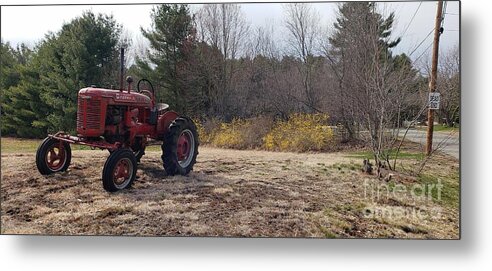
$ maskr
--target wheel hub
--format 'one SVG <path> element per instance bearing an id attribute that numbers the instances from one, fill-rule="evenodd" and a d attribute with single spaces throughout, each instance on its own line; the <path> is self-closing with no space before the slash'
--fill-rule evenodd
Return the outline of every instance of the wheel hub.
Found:
<path id="1" fill-rule="evenodd" d="M 125 182 L 130 176 L 130 165 L 129 161 L 126 160 L 128 159 L 123 159 L 119 161 L 118 162 L 115 167 L 113 172 L 114 182 L 116 184 L 121 184 Z"/>
<path id="2" fill-rule="evenodd" d="M 194 136 L 190 129 L 185 129 L 187 130 L 182 131 L 178 139 L 177 146 L 177 153 L 178 163 L 183 167 L 187 167 L 191 162 L 195 148 L 195 145 Z"/>
<path id="3" fill-rule="evenodd" d="M 178 160 L 180 161 L 184 160 L 188 157 L 190 150 L 190 136 L 186 133 L 183 132 L 180 136 L 178 140 L 177 152 Z"/>
<path id="4" fill-rule="evenodd" d="M 53 144 L 48 150 L 45 157 L 46 163 L 50 169 L 54 171 L 58 170 L 64 166 L 66 156 L 65 151 L 63 144 Z"/>

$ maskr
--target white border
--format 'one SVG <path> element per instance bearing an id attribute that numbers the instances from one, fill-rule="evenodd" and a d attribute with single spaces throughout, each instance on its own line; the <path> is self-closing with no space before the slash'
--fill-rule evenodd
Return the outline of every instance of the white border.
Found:
<path id="1" fill-rule="evenodd" d="M 462 0 L 462 122 L 461 126 L 462 180 L 462 241 L 352 240 L 260 239 L 194 238 L 141 238 L 99 237 L 36 237 L 0 236 L 0 264 L 3 270 L 17 269 L 30 270 L 144 270 L 148 269 L 163 270 L 187 269 L 242 270 L 268 269 L 273 270 L 307 270 L 316 268 L 338 270 L 364 270 L 370 268 L 380 270 L 491 270 L 492 232 L 491 225 L 492 189 L 491 166 L 492 144 L 490 139 L 492 108 L 490 104 L 492 97 L 490 73 L 492 41 L 491 37 L 492 21 L 485 1 Z M 37 3 L 32 1 L 1 0 L 1 4 Z M 96 2 L 135 2 L 122 0 Z"/>

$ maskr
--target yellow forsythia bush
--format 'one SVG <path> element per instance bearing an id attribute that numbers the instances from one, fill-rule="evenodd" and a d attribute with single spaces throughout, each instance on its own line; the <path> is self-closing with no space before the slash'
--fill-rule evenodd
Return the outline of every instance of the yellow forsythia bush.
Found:
<path id="1" fill-rule="evenodd" d="M 212 140 L 211 141 L 212 145 L 218 147 L 240 149 L 251 148 L 256 147 L 249 142 L 247 136 L 249 131 L 253 129 L 253 123 L 251 119 L 246 120 L 238 119 L 234 119 L 229 123 L 222 123 L 219 129 L 215 132 Z"/>
<path id="2" fill-rule="evenodd" d="M 222 122 L 217 119 L 210 119 L 202 121 L 195 120 L 195 122 L 200 139 L 200 143 L 217 147 L 239 149 L 259 149 L 263 148 L 263 138 L 270 130 L 273 125 L 273 119 L 266 117 L 254 117 L 256 118 L 242 119 L 233 119 L 231 122 L 227 123 Z"/>
<path id="3" fill-rule="evenodd" d="M 209 143 L 204 140 L 204 137 L 206 137 L 206 135 L 205 130 L 203 124 L 197 119 L 193 119 L 193 123 L 194 123 L 197 129 L 197 132 L 199 136 L 200 141 L 201 145 L 203 143 Z"/>
<path id="4" fill-rule="evenodd" d="M 328 149 L 333 141 L 333 131 L 327 126 L 328 118 L 329 118 L 327 114 L 305 114 L 299 113 L 291 115 L 287 121 L 277 121 L 271 130 L 263 139 L 265 149 L 275 151 L 293 151 L 297 152 L 312 151 L 318 151 Z"/>
<path id="5" fill-rule="evenodd" d="M 195 119 L 193 120 L 196 126 L 200 141 L 200 144 L 211 144 L 217 131 L 221 124 L 220 120 L 215 119 L 211 119 L 203 121 L 197 120 L 199 119 Z"/>
<path id="6" fill-rule="evenodd" d="M 205 145 L 209 144 L 216 147 L 238 149 L 264 149 L 274 151 L 293 151 L 297 152 L 312 151 L 319 151 L 329 149 L 333 141 L 333 132 L 327 125 L 328 119 L 328 115 L 324 114 L 292 114 L 287 121 L 274 121 L 266 117 L 261 117 L 246 119 L 234 119 L 228 123 L 223 123 L 216 119 L 212 119 L 201 122 L 195 121 L 201 143 Z"/>

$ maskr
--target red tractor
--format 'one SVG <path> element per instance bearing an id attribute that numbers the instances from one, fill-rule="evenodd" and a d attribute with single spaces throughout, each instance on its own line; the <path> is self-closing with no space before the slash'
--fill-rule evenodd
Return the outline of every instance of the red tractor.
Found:
<path id="1" fill-rule="evenodd" d="M 36 155 L 36 165 L 41 174 L 46 175 L 67 170 L 71 160 L 71 151 L 70 144 L 77 144 L 89 146 L 94 149 L 108 149 L 110 154 L 104 166 L 102 176 L 103 186 L 106 191 L 113 192 L 130 187 L 136 178 L 137 164 L 140 160 L 150 139 L 162 141 L 162 157 L 164 169 L 169 176 L 177 174 L 186 175 L 193 169 L 198 152 L 199 141 L 196 127 L 192 120 L 169 109 L 167 104 L 157 103 L 153 86 L 148 80 L 143 79 L 138 82 L 136 91 L 131 89 L 133 78 L 127 77 L 128 88 L 124 91 L 123 82 L 123 63 L 120 72 L 120 90 L 89 87 L 81 89 L 78 93 L 77 124 L 77 136 L 70 135 L 63 132 L 59 132 L 46 138 L 38 148 Z M 144 81 L 150 86 L 150 90 L 139 87 Z M 122 49 L 121 54 L 122 63 L 124 58 Z"/>

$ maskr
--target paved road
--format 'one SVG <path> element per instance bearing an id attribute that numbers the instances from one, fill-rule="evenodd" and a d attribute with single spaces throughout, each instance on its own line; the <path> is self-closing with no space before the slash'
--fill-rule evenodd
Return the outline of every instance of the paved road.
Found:
<path id="1" fill-rule="evenodd" d="M 436 148 L 440 143 L 442 146 L 441 151 L 454 157 L 459 159 L 459 143 L 460 139 L 459 136 L 459 132 L 434 132 L 433 141 L 433 148 Z M 426 144 L 426 130 L 421 130 L 412 129 L 407 132 L 406 139 L 424 145 Z M 400 136 L 404 136 L 403 135 L 405 131 L 404 130 L 400 132 Z"/>

